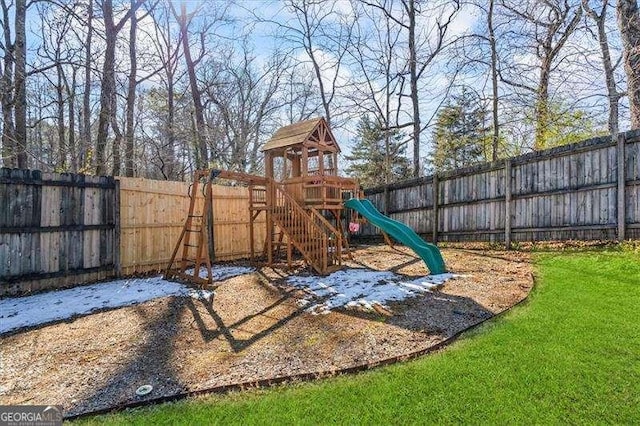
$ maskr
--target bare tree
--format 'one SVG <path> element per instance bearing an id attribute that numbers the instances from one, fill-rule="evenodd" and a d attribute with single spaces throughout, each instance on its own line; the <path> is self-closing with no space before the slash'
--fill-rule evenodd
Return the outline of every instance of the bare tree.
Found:
<path id="1" fill-rule="evenodd" d="M 329 124 L 335 127 L 340 125 L 335 118 L 341 114 L 337 109 L 337 103 L 340 89 L 345 83 L 342 79 L 344 65 L 343 60 L 347 51 L 351 32 L 353 27 L 353 22 L 348 19 L 338 10 L 339 0 L 302 0 L 298 1 L 289 0 L 285 2 L 285 11 L 294 15 L 291 19 L 284 21 L 257 17 L 258 21 L 271 23 L 277 27 L 277 37 L 282 38 L 287 46 L 292 46 L 289 55 L 292 59 L 298 58 L 296 53 L 300 51 L 304 52 L 304 59 L 299 59 L 296 68 L 310 66 L 315 82 L 323 115 Z M 304 76 L 302 71 L 298 76 Z M 306 97 L 307 101 L 313 97 Z"/>
<path id="2" fill-rule="evenodd" d="M 153 33 L 151 38 L 154 42 L 155 54 L 161 65 L 162 69 L 160 80 L 164 85 L 166 93 L 166 116 L 163 121 L 163 142 L 157 147 L 159 168 L 163 178 L 178 178 L 179 168 L 176 157 L 176 104 L 175 100 L 176 94 L 176 85 L 180 78 L 178 67 L 180 56 L 181 41 L 179 32 L 176 36 L 172 28 L 170 5 L 166 1 L 151 11 L 151 17 L 154 21 Z"/>
<path id="3" fill-rule="evenodd" d="M 127 80 L 128 81 L 126 99 L 126 108 L 125 141 L 126 145 L 125 152 L 125 176 L 134 177 L 134 111 L 136 99 L 137 75 L 137 60 L 136 43 L 138 19 L 135 14 L 131 14 L 129 22 L 129 44 L 128 42 L 130 70 Z M 135 6 L 135 0 L 131 0 L 131 7 Z"/>
<path id="4" fill-rule="evenodd" d="M 501 131 L 500 117 L 501 117 L 499 68 L 500 62 L 499 40 L 500 36 L 499 12 L 500 3 L 495 0 L 490 0 L 486 2 L 481 0 L 471 4 L 484 15 L 484 19 L 479 21 L 479 26 L 474 31 L 460 39 L 456 51 L 458 58 L 467 73 L 480 69 L 478 80 L 482 82 L 482 88 L 489 83 L 491 93 L 488 97 L 491 105 L 491 141 L 490 154 L 487 158 L 496 161 L 501 154 Z M 477 99 L 484 99 L 479 92 Z"/>
<path id="5" fill-rule="evenodd" d="M 578 5 L 571 5 L 568 0 L 552 0 L 541 3 L 537 1 L 517 2 L 510 0 L 503 0 L 503 5 L 510 13 L 514 21 L 510 32 L 515 48 L 528 47 L 535 55 L 539 62 L 536 64 L 538 75 L 535 83 L 524 80 L 530 71 L 517 66 L 510 66 L 511 72 L 506 72 L 504 66 L 500 68 L 500 74 L 501 80 L 510 85 L 535 95 L 534 115 L 535 127 L 535 134 L 534 149 L 543 149 L 546 143 L 545 133 L 548 127 L 550 114 L 549 103 L 549 97 L 551 74 L 559 58 L 560 53 L 565 44 L 580 22 L 583 9 Z M 517 31 L 518 26 L 523 29 Z"/>
<path id="6" fill-rule="evenodd" d="M 0 0 L 0 5 L 2 8 L 2 26 L 3 34 L 2 49 L 0 49 L 3 53 L 3 69 L 1 69 L 0 86 L 2 113 L 3 118 L 2 125 L 2 155 L 5 165 L 12 167 L 17 165 L 16 155 L 14 111 L 14 53 L 15 47 L 10 24 L 10 11 L 13 6 L 13 2 L 7 2 L 7 0 Z"/>
<path id="7" fill-rule="evenodd" d="M 25 26 L 27 6 L 26 0 L 15 0 L 15 4 L 2 0 L 1 4 L 2 10 L 2 18 L 1 22 L 4 35 L 3 48 L 4 54 L 1 86 L 2 90 L 3 130 L 2 140 L 3 144 L 3 156 L 7 165 L 22 168 L 27 167 L 26 144 L 27 131 L 26 78 L 26 30 Z M 10 9 L 14 11 L 13 21 L 14 25 L 13 38 L 12 41 Z"/>
<path id="8" fill-rule="evenodd" d="M 214 148 L 216 159 L 232 170 L 257 172 L 261 170 L 259 150 L 265 138 L 265 128 L 274 121 L 274 114 L 283 107 L 285 103 L 278 94 L 283 83 L 283 77 L 289 63 L 283 55 L 274 54 L 263 67 L 254 66 L 255 58 L 244 43 L 239 58 L 232 54 L 225 57 L 217 64 L 207 64 L 207 69 L 213 71 L 206 84 L 206 97 L 214 107 L 211 115 L 219 117 L 219 121 L 215 120 L 211 128 L 221 127 L 216 133 L 220 135 L 220 142 Z"/>
<path id="9" fill-rule="evenodd" d="M 200 33 L 200 54 L 194 59 L 192 55 L 189 34 L 189 27 L 198 10 L 191 13 L 187 14 L 185 2 L 181 6 L 180 15 L 171 5 L 174 16 L 179 25 L 182 44 L 183 53 L 189 79 L 190 89 L 193 101 L 195 120 L 195 130 L 194 134 L 196 149 L 196 167 L 201 168 L 207 167 L 209 159 L 208 156 L 206 130 L 204 115 L 204 110 L 196 73 L 196 66 L 200 63 L 204 56 L 205 48 L 205 42 L 207 30 L 212 25 L 208 25 Z"/>
<path id="10" fill-rule="evenodd" d="M 332 125 L 333 106 L 340 84 L 339 79 L 344 56 L 347 50 L 352 28 L 348 23 L 339 22 L 340 17 L 335 8 L 335 2 L 329 2 L 313 0 L 305 0 L 301 1 L 291 1 L 286 4 L 293 10 L 296 17 L 297 27 L 287 27 L 288 31 L 293 31 L 293 38 L 302 46 L 311 63 L 318 87 L 323 110 L 328 124 Z M 323 51 L 333 55 L 332 64 L 327 64 L 320 56 Z M 328 86 L 325 81 L 329 82 Z"/>
<path id="11" fill-rule="evenodd" d="M 443 50 L 451 43 L 449 36 L 449 29 L 460 8 L 460 2 L 456 0 L 442 4 L 424 4 L 415 0 L 400 0 L 398 8 L 393 0 L 381 0 L 377 2 L 362 0 L 365 5 L 378 9 L 383 12 L 385 16 L 405 31 L 407 43 L 407 61 L 403 78 L 408 74 L 409 84 L 409 95 L 412 110 L 411 121 L 399 125 L 396 127 L 411 127 L 413 143 L 413 173 L 415 177 L 419 176 L 422 170 L 420 163 L 421 133 L 426 127 L 422 123 L 420 107 L 420 81 L 426 76 L 427 72 Z M 417 27 L 418 19 L 422 19 L 427 27 Z"/>
<path id="12" fill-rule="evenodd" d="M 91 95 L 92 73 L 92 40 L 94 31 L 93 26 L 94 5 L 93 0 L 87 0 L 86 11 L 86 35 L 84 45 L 85 52 L 84 65 L 84 81 L 82 103 L 82 120 L 81 133 L 82 147 L 78 164 L 84 166 L 85 160 L 85 151 L 89 149 L 92 145 L 91 140 Z"/>
<path id="13" fill-rule="evenodd" d="M 130 21 L 128 45 L 129 61 L 130 68 L 127 77 L 127 89 L 125 99 L 125 132 L 124 136 L 125 144 L 125 176 L 134 177 L 135 151 L 135 113 L 137 88 L 139 84 L 162 71 L 167 64 L 161 61 L 160 65 L 155 70 L 151 70 L 143 77 L 138 80 L 138 65 L 139 57 L 143 58 L 149 55 L 147 52 L 139 52 L 137 48 L 138 23 L 149 16 L 158 3 L 158 1 L 151 3 L 147 3 L 149 6 L 145 13 L 140 16 L 131 13 Z M 131 0 L 131 6 L 134 6 L 136 0 Z"/>
<path id="14" fill-rule="evenodd" d="M 619 129 L 619 101 L 623 94 L 617 88 L 614 72 L 617 65 L 612 62 L 606 26 L 608 5 L 608 0 L 603 0 L 599 12 L 590 6 L 588 0 L 582 0 L 582 5 L 587 15 L 595 24 L 597 31 L 596 36 L 599 44 L 605 78 L 609 108 L 608 128 L 613 138 L 616 139 Z"/>
<path id="15" fill-rule="evenodd" d="M 48 164 L 52 169 L 60 171 L 67 171 L 70 162 L 72 171 L 77 169 L 75 138 L 75 94 L 76 76 L 79 65 L 79 55 L 81 48 L 75 41 L 73 28 L 75 17 L 71 14 L 61 13 L 59 8 L 47 3 L 41 3 L 37 9 L 41 19 L 41 43 L 37 51 L 37 59 L 41 65 L 39 75 L 43 76 L 49 83 L 54 92 L 55 116 L 57 132 L 57 137 L 49 141 L 41 138 L 40 143 L 48 142 L 50 146 L 50 155 L 48 159 Z M 39 109 L 44 109 L 44 105 L 38 105 Z M 50 75 L 50 70 L 55 71 L 54 75 Z M 69 122 L 65 121 L 67 114 Z"/>
<path id="16" fill-rule="evenodd" d="M 364 8 L 357 18 L 357 22 L 351 42 L 350 55 L 353 60 L 352 69 L 355 75 L 352 90 L 354 107 L 359 107 L 364 112 L 373 114 L 384 135 L 385 148 L 384 153 L 384 183 L 390 183 L 392 172 L 392 163 L 391 159 L 398 155 L 398 150 L 403 148 L 406 144 L 394 144 L 395 150 L 391 149 L 391 139 L 395 133 L 392 129 L 397 126 L 392 103 L 401 82 L 399 75 L 403 71 L 397 68 L 397 50 L 399 46 L 402 29 L 398 26 L 385 14 L 380 15 L 375 8 Z"/>
<path id="17" fill-rule="evenodd" d="M 487 12 L 487 17 L 488 39 L 491 55 L 491 60 L 490 64 L 492 88 L 492 161 L 497 161 L 500 137 L 499 114 L 498 61 L 497 42 L 495 32 L 494 20 L 495 0 L 489 0 L 489 4 Z"/>
<path id="18" fill-rule="evenodd" d="M 67 99 L 68 121 L 68 127 L 67 146 L 69 151 L 70 163 L 70 168 L 72 172 L 77 172 L 79 167 L 79 159 L 75 128 L 76 126 L 76 94 L 78 67 L 74 65 L 71 69 L 71 77 L 64 73 L 64 85 Z"/>
<path id="19" fill-rule="evenodd" d="M 627 79 L 631 121 L 631 127 L 635 129 L 640 128 L 640 12 L 638 6 L 637 0 L 618 0 L 617 5 L 617 19 L 623 44 L 625 68 Z"/>
<path id="20" fill-rule="evenodd" d="M 100 98 L 100 108 L 98 124 L 98 131 L 96 143 L 96 174 L 101 175 L 106 173 L 106 165 L 105 156 L 109 126 L 113 123 L 116 109 L 115 68 L 115 60 L 116 40 L 119 33 L 125 24 L 141 5 L 146 0 L 135 0 L 122 18 L 116 22 L 114 16 L 113 0 L 103 0 L 101 6 L 103 17 L 105 32 L 105 47 Z"/>
<path id="21" fill-rule="evenodd" d="M 25 29 L 27 7 L 26 0 L 16 0 L 15 15 L 15 37 L 14 55 L 15 59 L 14 80 L 14 105 L 15 127 L 14 135 L 15 141 L 15 147 L 17 151 L 17 167 L 22 168 L 27 168 L 27 157 L 26 153 L 27 145 L 27 113 L 26 90 L 26 27 Z"/>

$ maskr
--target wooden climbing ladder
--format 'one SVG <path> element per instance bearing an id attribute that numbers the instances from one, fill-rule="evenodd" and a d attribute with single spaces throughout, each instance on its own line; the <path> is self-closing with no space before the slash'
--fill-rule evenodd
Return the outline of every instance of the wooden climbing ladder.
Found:
<path id="1" fill-rule="evenodd" d="M 211 266 L 211 259 L 209 253 L 209 237 L 211 230 L 212 185 L 213 173 L 207 170 L 200 170 L 195 173 L 193 183 L 190 188 L 190 203 L 187 217 L 165 274 L 165 278 L 193 282 L 203 287 L 213 287 L 213 278 Z M 203 186 L 204 203 L 198 202 L 198 191 L 201 181 L 204 181 Z M 200 273 L 203 266 L 205 270 L 205 277 Z M 176 267 L 172 268 L 175 262 Z"/>

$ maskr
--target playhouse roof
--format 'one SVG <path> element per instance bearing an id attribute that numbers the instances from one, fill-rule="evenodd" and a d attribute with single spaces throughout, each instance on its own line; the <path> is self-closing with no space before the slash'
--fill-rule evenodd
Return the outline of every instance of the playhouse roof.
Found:
<path id="1" fill-rule="evenodd" d="M 307 141 L 315 142 L 336 147 L 339 152 L 340 149 L 332 133 L 323 117 L 320 117 L 295 123 L 282 127 L 276 131 L 270 140 L 263 146 L 262 151 L 267 151 L 286 147 L 301 144 Z"/>

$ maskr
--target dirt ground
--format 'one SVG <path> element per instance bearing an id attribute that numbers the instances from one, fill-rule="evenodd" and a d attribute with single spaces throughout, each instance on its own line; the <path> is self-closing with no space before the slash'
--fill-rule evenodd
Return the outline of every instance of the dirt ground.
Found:
<path id="1" fill-rule="evenodd" d="M 287 269 L 260 268 L 256 273 L 228 279 L 217 289 L 213 304 L 186 297 L 168 297 L 129 307 L 98 313 L 0 338 L 0 404 L 61 404 L 68 416 L 116 406 L 140 400 L 135 391 L 140 385 L 151 384 L 154 389 L 146 398 L 154 398 L 230 384 L 304 373 L 333 371 L 412 352 L 432 346 L 457 333 L 512 306 L 526 297 L 534 284 L 528 253 L 444 249 L 443 254 L 449 269 L 460 276 L 446 282 L 439 290 L 389 304 L 392 316 L 344 309 L 324 315 L 311 315 L 297 303 L 302 293 L 283 284 Z M 396 250 L 384 246 L 358 248 L 351 266 L 391 271 L 409 276 L 425 276 L 427 271 L 422 261 L 403 248 Z"/>

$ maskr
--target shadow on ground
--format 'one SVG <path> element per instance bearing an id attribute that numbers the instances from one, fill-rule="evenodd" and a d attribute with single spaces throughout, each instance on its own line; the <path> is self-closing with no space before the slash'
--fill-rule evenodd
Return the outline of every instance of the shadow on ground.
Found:
<path id="1" fill-rule="evenodd" d="M 151 399 L 160 395 L 170 395 L 180 393 L 184 387 L 175 373 L 171 349 L 179 331 L 177 320 L 184 308 L 183 298 L 171 297 L 165 307 L 150 314 L 140 306 L 133 307 L 140 321 L 144 322 L 145 326 L 142 334 L 138 336 L 141 343 L 124 365 L 108 378 L 96 377 L 90 392 L 80 398 L 64 411 L 68 414 L 76 414 L 119 405 L 124 401 L 140 401 L 146 399 Z M 141 397 L 136 395 L 136 390 L 143 385 L 150 385 L 154 388 L 150 395 Z"/>

